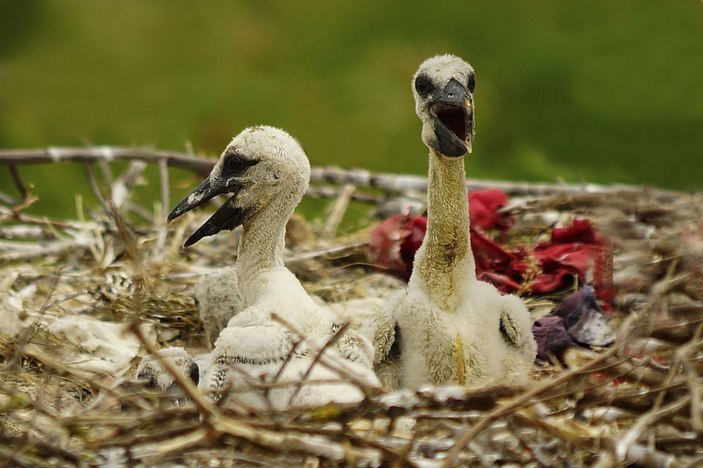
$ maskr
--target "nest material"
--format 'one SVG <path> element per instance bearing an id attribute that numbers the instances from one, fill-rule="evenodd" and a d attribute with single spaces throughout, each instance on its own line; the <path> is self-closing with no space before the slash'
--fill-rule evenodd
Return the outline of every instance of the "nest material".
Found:
<path id="1" fill-rule="evenodd" d="M 125 323 L 125 334 L 136 338 L 148 350 L 160 346 L 208 347 L 191 293 L 199 275 L 234 262 L 234 237 L 222 234 L 187 251 L 179 251 L 184 235 L 200 220 L 191 215 L 168 229 L 159 221 L 146 225 L 126 221 L 139 207 L 117 206 L 106 196 L 103 211 L 71 221 L 40 219 L 24 214 L 21 207 L 0 206 L 0 312 L 8 321 L 0 332 L 0 462 L 10 466 L 103 465 L 276 465 L 400 465 L 435 466 L 515 464 L 537 466 L 694 466 L 703 462 L 703 221 L 701 195 L 640 190 L 593 193 L 522 189 L 516 185 L 511 209 L 517 219 L 510 241 L 534 242 L 555 223 L 587 216 L 614 245 L 614 322 L 619 328 L 617 342 L 606 349 L 572 349 L 561 363 L 536 364 L 534 382 L 523 388 L 422 388 L 416 391 L 373 392 L 358 406 L 335 405 L 280 413 L 215 407 L 186 381 L 182 385 L 191 402 L 174 404 L 172 396 L 150 393 L 129 378 L 137 363 L 110 376 L 67 364 L 68 357 L 89 356 L 96 352 L 52 334 L 51 323 L 58 318 L 79 314 L 106 322 Z M 399 285 L 364 265 L 366 232 L 342 238 L 333 236 L 346 202 L 337 200 L 326 224 L 312 227 L 320 236 L 291 236 L 296 244 L 286 260 L 291 268 L 302 275 L 308 289 L 330 301 L 387 294 Z M 526 297 L 535 318 L 550 311 L 570 290 L 556 295 Z M 334 192 L 350 200 L 354 191 L 347 188 Z"/>

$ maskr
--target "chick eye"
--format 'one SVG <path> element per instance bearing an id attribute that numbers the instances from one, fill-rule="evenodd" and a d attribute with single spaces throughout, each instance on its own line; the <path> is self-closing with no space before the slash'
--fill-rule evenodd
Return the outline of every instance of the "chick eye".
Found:
<path id="1" fill-rule="evenodd" d="M 252 166 L 258 163 L 258 161 L 247 159 L 241 156 L 235 154 L 228 158 L 226 164 L 226 169 L 230 172 L 236 174 L 240 173 Z"/>
<path id="2" fill-rule="evenodd" d="M 426 77 L 422 76 L 418 76 L 415 81 L 414 86 L 419 95 L 425 96 L 431 93 L 434 89 L 433 85 Z"/>
<path id="3" fill-rule="evenodd" d="M 475 77 L 474 73 L 470 73 L 468 79 L 467 86 L 467 90 L 468 88 L 469 92 L 473 93 L 475 88 Z"/>
<path id="4" fill-rule="evenodd" d="M 233 157 L 228 160 L 227 167 L 231 172 L 237 173 L 241 172 L 246 169 L 247 166 L 244 163 L 244 162 L 241 158 Z"/>

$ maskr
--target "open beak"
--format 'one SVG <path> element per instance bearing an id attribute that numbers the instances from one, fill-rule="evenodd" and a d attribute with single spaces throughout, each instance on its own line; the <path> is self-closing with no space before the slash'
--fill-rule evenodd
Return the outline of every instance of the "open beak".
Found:
<path id="1" fill-rule="evenodd" d="M 459 157 L 471 152 L 474 133 L 473 102 L 472 96 L 462 84 L 452 78 L 437 98 L 431 103 L 429 109 L 434 121 L 437 148 L 435 148 L 440 154 L 452 157 Z"/>
<path id="2" fill-rule="evenodd" d="M 214 197 L 218 195 L 236 190 L 232 183 L 229 187 L 226 182 L 214 177 L 211 175 L 201 182 L 192 193 L 180 202 L 171 212 L 168 216 L 168 221 L 170 222 L 197 207 L 203 204 Z"/>
<path id="3" fill-rule="evenodd" d="M 246 211 L 236 206 L 235 202 L 238 190 L 240 186 L 236 179 L 223 180 L 212 175 L 207 178 L 189 195 L 176 206 L 168 216 L 168 220 L 172 221 L 189 211 L 202 205 L 209 200 L 218 195 L 226 193 L 235 193 L 232 197 L 225 203 L 194 233 L 184 242 L 184 247 L 188 247 L 204 237 L 216 234 L 222 230 L 232 230 L 241 224 L 246 217 Z"/>

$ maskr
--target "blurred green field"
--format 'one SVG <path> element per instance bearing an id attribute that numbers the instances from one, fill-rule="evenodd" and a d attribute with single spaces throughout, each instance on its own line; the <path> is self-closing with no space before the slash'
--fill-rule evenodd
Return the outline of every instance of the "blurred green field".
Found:
<path id="1" fill-rule="evenodd" d="M 420 125 L 413 109 L 409 78 L 422 60 L 436 53 L 451 52 L 469 60 L 477 70 L 477 139 L 466 168 L 472 177 L 520 180 L 624 182 L 691 190 L 702 189 L 700 162 L 703 145 L 703 12 L 699 1 L 612 0 L 532 2 L 526 0 L 443 2 L 357 0 L 353 2 L 169 0 L 136 1 L 0 0 L 0 148 L 95 144 L 144 145 L 180 150 L 190 143 L 196 151 L 216 155 L 240 129 L 260 122 L 285 128 L 302 142 L 313 164 L 359 166 L 376 171 L 425 173 L 427 151 L 418 138 Z M 81 167 L 43 167 L 21 169 L 40 197 L 34 213 L 74 215 L 73 193 L 87 187 Z M 0 166 L 0 191 L 13 192 L 8 170 Z M 174 196 L 180 196 L 194 180 L 188 178 Z M 144 190 L 147 197 L 156 195 L 158 187 Z"/>

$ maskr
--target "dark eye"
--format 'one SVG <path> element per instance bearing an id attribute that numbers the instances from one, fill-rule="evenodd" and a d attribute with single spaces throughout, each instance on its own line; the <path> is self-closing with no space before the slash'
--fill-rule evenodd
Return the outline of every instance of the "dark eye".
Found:
<path id="1" fill-rule="evenodd" d="M 469 92 L 473 93 L 475 88 L 475 75 L 474 73 L 470 73 L 468 79 L 467 86 L 467 90 L 468 88 Z"/>
<path id="2" fill-rule="evenodd" d="M 418 76 L 415 81 L 414 85 L 417 92 L 420 96 L 425 96 L 431 93 L 434 89 L 434 87 L 430 80 L 423 76 Z"/>
<path id="3" fill-rule="evenodd" d="M 238 154 L 233 154 L 228 158 L 226 162 L 225 167 L 227 171 L 234 174 L 238 174 L 242 172 L 248 168 L 258 163 L 258 161 L 247 159 L 242 156 Z"/>
<path id="4" fill-rule="evenodd" d="M 246 169 L 247 166 L 244 164 L 244 160 L 240 158 L 236 157 L 230 157 L 227 163 L 227 166 L 228 170 L 232 172 L 237 173 L 241 172 Z"/>

